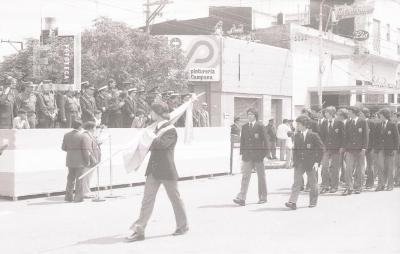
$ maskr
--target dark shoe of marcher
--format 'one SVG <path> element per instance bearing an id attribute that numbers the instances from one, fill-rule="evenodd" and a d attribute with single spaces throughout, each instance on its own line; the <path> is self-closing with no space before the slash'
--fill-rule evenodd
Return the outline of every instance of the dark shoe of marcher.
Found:
<path id="1" fill-rule="evenodd" d="M 310 187 L 306 187 L 304 191 L 306 192 L 310 192 L 311 190 L 311 188 Z"/>
<path id="2" fill-rule="evenodd" d="M 187 227 L 179 229 L 178 229 L 171 235 L 176 236 L 186 234 L 189 230 L 189 228 Z"/>
<path id="3" fill-rule="evenodd" d="M 307 207 L 312 208 L 316 207 L 316 204 L 311 204 Z"/>
<path id="4" fill-rule="evenodd" d="M 67 202 L 73 202 L 73 199 L 69 197 L 65 197 L 64 201 L 65 200 Z"/>
<path id="5" fill-rule="evenodd" d="M 245 206 L 245 201 L 237 198 L 236 198 L 232 200 L 234 201 L 233 202 L 241 206 Z"/>
<path id="6" fill-rule="evenodd" d="M 84 202 L 84 199 L 74 199 L 74 201 L 72 202 L 77 203 Z"/>
<path id="7" fill-rule="evenodd" d="M 287 202 L 286 201 L 285 206 L 293 210 L 296 210 L 297 208 L 296 203 L 291 202 Z"/>
<path id="8" fill-rule="evenodd" d="M 353 191 L 350 189 L 345 189 L 345 191 L 341 194 L 344 196 L 351 195 Z"/>
<path id="9" fill-rule="evenodd" d="M 389 191 L 393 191 L 393 187 L 388 187 L 384 190 Z"/>
<path id="10" fill-rule="evenodd" d="M 320 194 L 323 194 L 328 192 L 330 190 L 327 188 L 322 188 L 320 192 Z"/>
<path id="11" fill-rule="evenodd" d="M 339 190 L 337 188 L 331 188 L 330 193 L 335 193 Z"/>
<path id="12" fill-rule="evenodd" d="M 359 190 L 355 190 L 354 193 L 356 194 L 360 194 L 362 192 Z"/>
<path id="13" fill-rule="evenodd" d="M 301 188 L 300 186 L 300 191 L 304 191 L 304 186 L 302 186 Z"/>
<path id="14" fill-rule="evenodd" d="M 145 236 L 143 234 L 139 234 L 135 232 L 133 234 L 125 238 L 126 241 L 128 242 L 132 242 L 141 241 L 145 240 Z"/>
<path id="15" fill-rule="evenodd" d="M 262 204 L 267 203 L 267 200 L 265 199 L 261 199 L 256 203 L 258 204 Z"/>
<path id="16" fill-rule="evenodd" d="M 382 191 L 384 190 L 384 186 L 378 186 L 375 190 L 375 192 Z"/>

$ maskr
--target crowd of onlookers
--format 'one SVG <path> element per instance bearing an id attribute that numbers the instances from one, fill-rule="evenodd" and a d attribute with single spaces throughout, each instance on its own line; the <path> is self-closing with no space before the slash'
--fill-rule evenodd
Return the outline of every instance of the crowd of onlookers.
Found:
<path id="1" fill-rule="evenodd" d="M 171 112 L 183 103 L 191 98 L 191 93 L 180 94 L 170 91 L 159 92 L 156 88 L 148 91 L 143 87 L 137 87 L 128 81 L 118 86 L 114 79 L 109 79 L 106 86 L 96 89 L 94 85 L 87 82 L 81 83 L 81 91 L 76 91 L 72 89 L 65 91 L 56 90 L 51 81 L 44 81 L 37 85 L 30 82 L 24 82 L 17 86 L 15 81 L 6 86 L 0 86 L 0 129 L 64 128 L 71 128 L 72 121 L 77 120 L 84 122 L 92 121 L 99 125 L 103 125 L 109 128 L 142 128 L 148 126 L 152 121 L 150 117 L 150 107 L 153 102 L 166 102 Z M 198 127 L 210 127 L 210 122 L 207 103 L 203 103 L 193 110 L 193 126 Z M 176 123 L 176 127 L 183 127 L 185 123 L 185 114 Z"/>

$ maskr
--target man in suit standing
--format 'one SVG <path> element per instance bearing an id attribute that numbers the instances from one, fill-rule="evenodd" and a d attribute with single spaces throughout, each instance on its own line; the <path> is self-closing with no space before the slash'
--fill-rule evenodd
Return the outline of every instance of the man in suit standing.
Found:
<path id="1" fill-rule="evenodd" d="M 82 112 L 82 122 L 84 123 L 88 121 L 95 121 L 95 118 L 94 113 L 97 108 L 96 106 L 96 102 L 94 96 L 95 87 L 87 81 L 81 84 L 82 88 L 84 92 L 80 98 L 80 104 Z"/>
<path id="2" fill-rule="evenodd" d="M 355 194 L 360 194 L 362 190 L 363 183 L 364 177 L 364 166 L 365 154 L 368 147 L 368 126 L 366 121 L 358 116 L 360 111 L 359 107 L 351 106 L 348 110 L 349 115 L 350 119 L 346 125 L 345 134 L 346 140 L 345 151 L 346 149 L 345 160 L 346 164 L 345 175 L 346 188 L 342 195 L 351 195 L 354 189 Z M 353 172 L 355 177 L 353 178 Z"/>
<path id="3" fill-rule="evenodd" d="M 241 188 L 240 192 L 233 201 L 235 203 L 244 207 L 252 171 L 254 169 L 256 170 L 258 178 L 258 188 L 259 204 L 266 203 L 267 201 L 267 189 L 264 164 L 263 160 L 266 156 L 268 148 L 267 139 L 265 133 L 265 128 L 262 123 L 257 121 L 258 117 L 258 112 L 254 109 L 248 109 L 247 114 L 249 122 L 242 126 L 240 141 L 240 153 L 242 156 L 242 174 Z"/>
<path id="4" fill-rule="evenodd" d="M 384 190 L 386 185 L 386 190 L 389 191 L 393 190 L 394 180 L 394 156 L 399 146 L 399 136 L 398 129 L 395 123 L 390 121 L 391 113 L 388 109 L 381 109 L 378 113 L 381 123 L 376 125 L 375 134 L 374 149 L 378 159 L 378 186 L 375 191 L 380 191 Z"/>
<path id="5" fill-rule="evenodd" d="M 151 117 L 156 123 L 156 128 L 154 132 L 155 138 L 150 147 L 151 154 L 146 172 L 146 180 L 144 194 L 139 218 L 134 223 L 131 227 L 134 233 L 125 239 L 130 242 L 145 240 L 145 229 L 152 213 L 154 206 L 157 193 L 161 184 L 163 185 L 172 204 L 175 216 L 176 224 L 176 229 L 173 235 L 177 236 L 187 233 L 189 229 L 185 210 L 178 188 L 178 179 L 179 179 L 174 160 L 174 152 L 177 141 L 177 132 L 174 126 L 168 120 L 170 119 L 168 105 L 164 103 L 153 103 L 151 107 Z"/>
<path id="6" fill-rule="evenodd" d="M 301 188 L 303 184 L 303 174 L 306 173 L 310 187 L 309 199 L 309 207 L 312 208 L 317 205 L 318 195 L 318 186 L 316 174 L 316 171 L 321 161 L 324 150 L 324 146 L 318 134 L 307 128 L 310 120 L 308 116 L 302 115 L 296 119 L 297 129 L 294 140 L 293 158 L 294 164 L 294 181 L 291 194 L 289 200 L 285 205 L 287 207 L 294 210 L 297 209 L 297 205 L 296 205 Z"/>
<path id="7" fill-rule="evenodd" d="M 266 128 L 267 133 L 269 142 L 268 159 L 277 159 L 276 154 L 276 141 L 277 143 L 276 129 L 274 123 L 274 119 L 270 119 Z"/>
<path id="8" fill-rule="evenodd" d="M 89 160 L 88 167 L 86 167 L 83 173 L 86 173 L 86 171 L 96 166 L 101 160 L 101 151 L 100 146 L 95 136 L 96 122 L 90 121 L 83 124 L 83 128 L 85 131 L 83 132 L 84 142 L 84 148 L 89 155 Z M 82 179 L 83 193 L 84 198 L 92 198 L 95 196 L 91 194 L 90 187 L 90 183 L 93 172 L 87 175 Z"/>
<path id="9" fill-rule="evenodd" d="M 67 168 L 68 166 L 68 173 L 66 190 L 65 201 L 70 202 L 74 201 L 77 202 L 83 202 L 83 197 L 82 180 L 77 179 L 83 174 L 84 168 L 88 166 L 89 159 L 89 155 L 88 151 L 84 147 L 84 137 L 80 130 L 82 125 L 81 121 L 72 121 L 72 126 L 73 130 L 65 134 L 63 139 L 62 148 L 63 151 L 67 152 L 66 163 Z M 75 198 L 74 195 L 74 189 L 75 191 Z"/>
<path id="10" fill-rule="evenodd" d="M 375 131 L 375 122 L 371 119 L 370 118 L 370 110 L 367 108 L 362 108 L 360 113 L 360 117 L 365 120 L 367 121 L 368 129 L 369 130 L 368 135 L 368 147 L 366 153 L 366 167 L 365 167 L 367 179 L 366 178 L 365 188 L 368 189 L 372 188 L 374 186 L 374 182 L 376 177 L 376 172 L 377 174 L 375 167 L 376 158 L 375 153 L 373 148 L 374 146 L 373 142 L 374 144 L 375 137 L 374 139 Z"/>
<path id="11" fill-rule="evenodd" d="M 326 149 L 325 149 L 322 161 L 322 167 L 321 174 L 322 178 L 321 189 L 321 194 L 328 192 L 333 193 L 337 192 L 339 184 L 340 153 L 340 149 L 344 148 L 343 147 L 344 139 L 344 123 L 334 118 L 337 110 L 333 107 L 327 107 L 324 112 L 326 120 L 322 124 L 320 130 L 320 136 L 324 144 Z"/>

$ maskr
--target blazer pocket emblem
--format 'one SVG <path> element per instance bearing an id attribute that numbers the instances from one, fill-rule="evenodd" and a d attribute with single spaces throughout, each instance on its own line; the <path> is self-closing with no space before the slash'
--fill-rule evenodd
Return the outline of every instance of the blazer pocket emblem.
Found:
<path id="1" fill-rule="evenodd" d="M 335 132 L 338 133 L 339 133 L 339 129 L 335 129 Z"/>
<path id="2" fill-rule="evenodd" d="M 360 133 L 362 133 L 362 128 L 359 128 L 358 131 Z"/>
<path id="3" fill-rule="evenodd" d="M 259 134 L 258 133 L 254 133 L 256 134 L 254 135 L 257 140 L 259 138 Z"/>
<path id="4" fill-rule="evenodd" d="M 310 149 L 311 148 L 311 144 L 307 144 L 307 149 Z"/>

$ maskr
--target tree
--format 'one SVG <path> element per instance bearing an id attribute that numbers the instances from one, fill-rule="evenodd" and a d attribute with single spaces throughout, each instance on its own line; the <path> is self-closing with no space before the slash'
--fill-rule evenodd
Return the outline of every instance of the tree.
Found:
<path id="1" fill-rule="evenodd" d="M 144 86 L 147 91 L 157 87 L 162 91 L 168 90 L 183 91 L 187 86 L 187 75 L 185 71 L 186 59 L 180 50 L 169 46 L 168 41 L 165 37 L 152 36 L 132 28 L 121 22 L 117 22 L 105 17 L 100 17 L 94 21 L 94 26 L 82 32 L 82 81 L 88 81 L 98 87 L 104 86 L 111 77 L 120 84 L 125 81 L 132 81 L 137 86 Z M 57 37 L 50 40 L 50 44 L 46 53 L 48 64 L 40 67 L 40 77 L 36 78 L 33 71 L 34 49 L 38 42 L 34 40 L 29 41 L 26 48 L 17 54 L 7 57 L 0 67 L 0 72 L 14 77 L 20 80 L 33 80 L 37 82 L 47 79 L 51 80 L 55 83 L 61 83 L 60 79 L 63 68 L 62 56 L 62 38 Z"/>

